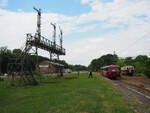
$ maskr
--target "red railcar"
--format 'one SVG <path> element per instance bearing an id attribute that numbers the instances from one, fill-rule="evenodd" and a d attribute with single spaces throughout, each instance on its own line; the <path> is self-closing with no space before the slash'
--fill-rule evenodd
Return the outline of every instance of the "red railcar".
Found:
<path id="1" fill-rule="evenodd" d="M 121 74 L 120 67 L 120 66 L 113 65 L 109 65 L 109 66 L 102 67 L 101 69 L 101 73 L 102 75 L 107 77 L 112 78 L 120 77 L 120 72 Z"/>

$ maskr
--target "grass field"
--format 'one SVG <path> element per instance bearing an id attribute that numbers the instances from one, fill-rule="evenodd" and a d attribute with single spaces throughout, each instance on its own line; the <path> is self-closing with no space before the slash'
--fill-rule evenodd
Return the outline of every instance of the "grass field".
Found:
<path id="1" fill-rule="evenodd" d="M 95 75 L 94 74 L 94 78 L 90 79 L 88 78 L 88 74 L 80 74 L 80 78 L 76 79 L 65 79 L 51 80 L 51 83 L 43 84 L 36 86 L 32 86 L 24 88 L 4 88 L 4 82 L 0 84 L 0 113 L 133 113 L 133 112 L 130 108 L 130 106 L 126 99 L 121 95 L 113 90 L 113 85 L 107 81 Z M 78 76 L 74 74 L 75 75 L 66 75 L 69 76 Z"/>

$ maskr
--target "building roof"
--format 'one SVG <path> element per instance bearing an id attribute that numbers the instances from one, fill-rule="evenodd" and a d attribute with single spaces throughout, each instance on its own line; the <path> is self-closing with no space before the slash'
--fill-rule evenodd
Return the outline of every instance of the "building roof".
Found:
<path id="1" fill-rule="evenodd" d="M 41 61 L 44 62 L 48 62 L 49 63 L 57 66 L 64 67 L 64 65 L 62 64 L 57 63 L 49 61 Z"/>
<path id="2" fill-rule="evenodd" d="M 62 64 L 57 63 L 53 62 L 48 62 L 51 64 L 63 67 L 65 66 Z"/>

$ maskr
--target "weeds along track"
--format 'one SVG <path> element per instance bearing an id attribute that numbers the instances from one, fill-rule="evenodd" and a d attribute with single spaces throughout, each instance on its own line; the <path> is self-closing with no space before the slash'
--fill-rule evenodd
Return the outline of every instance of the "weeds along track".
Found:
<path id="1" fill-rule="evenodd" d="M 131 88 L 132 88 L 138 91 L 139 92 L 140 92 L 148 96 L 150 96 L 150 90 L 149 90 L 143 87 L 145 86 L 141 85 L 138 85 L 124 80 L 119 80 L 117 81 L 116 80 L 116 84 L 118 82 L 119 83 Z"/>
<path id="2" fill-rule="evenodd" d="M 148 105 L 150 106 L 150 91 L 144 88 L 145 83 L 142 83 L 141 84 L 134 81 L 137 81 L 135 80 L 131 80 L 131 78 L 128 82 L 128 79 L 123 79 L 121 78 L 113 80 L 114 79 L 109 79 L 103 76 L 102 76 L 103 78 L 111 82 L 120 88 L 122 88 L 120 89 L 125 91 L 123 92 L 127 92 L 123 95 L 127 95 L 128 93 L 132 94 L 132 96 L 136 98 L 136 99 L 141 101 L 143 104 Z M 144 85 L 140 85 L 142 84 L 143 84 Z"/>

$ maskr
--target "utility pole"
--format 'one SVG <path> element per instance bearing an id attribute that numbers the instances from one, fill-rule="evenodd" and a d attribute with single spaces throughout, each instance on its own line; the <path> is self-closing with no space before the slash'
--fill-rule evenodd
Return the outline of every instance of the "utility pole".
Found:
<path id="1" fill-rule="evenodd" d="M 56 45 L 56 23 L 51 23 L 51 25 L 52 25 L 54 29 L 53 34 L 53 42 L 55 47 Z"/>

